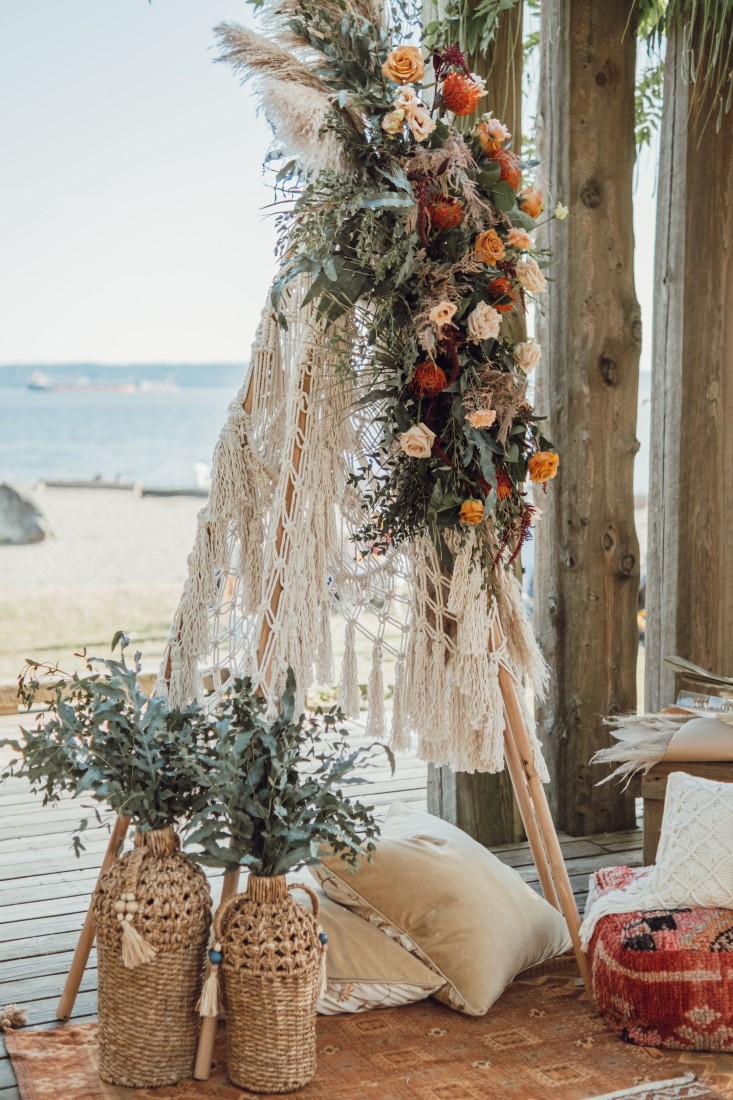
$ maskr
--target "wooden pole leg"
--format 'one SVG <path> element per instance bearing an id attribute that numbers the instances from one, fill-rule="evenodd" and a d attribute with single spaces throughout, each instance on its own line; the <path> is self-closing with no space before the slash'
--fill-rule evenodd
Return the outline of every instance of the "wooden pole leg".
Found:
<path id="1" fill-rule="evenodd" d="M 540 874 L 540 867 L 546 867 L 552 877 L 562 913 L 565 918 L 580 972 L 588 995 L 592 997 L 591 974 L 587 955 L 581 948 L 579 936 L 580 918 L 543 785 L 534 767 L 532 746 L 519 701 L 515 681 L 504 667 L 500 666 L 499 679 L 503 697 L 506 717 L 506 738 L 514 747 L 509 750 L 508 756 L 513 756 L 515 749 L 521 763 L 524 781 L 515 787 L 518 799 L 525 801 L 529 798 L 537 827 L 532 838 L 528 832 L 532 853 Z"/>
<path id="2" fill-rule="evenodd" d="M 540 832 L 534 807 L 527 788 L 525 771 L 513 737 L 507 729 L 505 733 L 505 758 L 521 817 L 538 874 L 544 898 L 557 910 L 561 910 L 554 879 L 544 842 Z"/>
<path id="3" fill-rule="evenodd" d="M 92 902 L 91 900 L 74 954 L 57 1010 L 57 1019 L 66 1021 L 70 1018 L 89 957 L 94 940 L 94 932 Z M 100 875 L 109 868 L 114 861 L 118 850 L 125 838 L 130 822 L 130 817 L 117 816 L 100 869 Z"/>
<path id="4" fill-rule="evenodd" d="M 208 1080 L 210 1075 L 218 1022 L 218 1017 L 202 1017 L 193 1075 L 194 1079 L 202 1081 Z M 224 875 L 220 901 L 220 905 L 237 892 L 239 886 L 240 870 L 237 868 Z M 210 972 L 211 965 L 207 960 L 205 980 Z"/>

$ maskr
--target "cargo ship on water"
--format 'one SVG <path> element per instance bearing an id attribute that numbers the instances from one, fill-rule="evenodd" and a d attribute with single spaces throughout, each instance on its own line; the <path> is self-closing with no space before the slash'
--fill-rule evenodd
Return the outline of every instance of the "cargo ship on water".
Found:
<path id="1" fill-rule="evenodd" d="M 92 380 L 83 376 L 73 380 L 63 381 L 55 381 L 42 371 L 34 371 L 27 384 L 27 389 L 38 392 L 66 392 L 134 394 L 152 392 L 175 392 L 178 388 L 177 384 L 171 379 L 160 381 L 152 381 L 144 378 L 140 383 L 129 380 L 112 381 Z"/>

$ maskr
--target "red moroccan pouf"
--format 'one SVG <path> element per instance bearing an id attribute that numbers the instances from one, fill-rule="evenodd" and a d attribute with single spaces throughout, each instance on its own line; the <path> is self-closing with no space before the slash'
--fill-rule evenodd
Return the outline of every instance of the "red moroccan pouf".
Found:
<path id="1" fill-rule="evenodd" d="M 684 909 L 635 912 L 605 916 L 598 922 L 589 946 L 594 996 L 606 1020 L 624 1039 L 641 1046 L 708 1051 L 733 1051 L 733 910 L 722 909 Z M 591 897 L 628 884 L 646 871 L 615 867 L 597 871 L 591 878 Z"/>

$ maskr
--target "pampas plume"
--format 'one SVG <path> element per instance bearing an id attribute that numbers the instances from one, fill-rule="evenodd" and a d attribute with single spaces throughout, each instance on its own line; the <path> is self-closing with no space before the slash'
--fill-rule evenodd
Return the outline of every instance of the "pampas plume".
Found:
<path id="1" fill-rule="evenodd" d="M 663 759 L 674 734 L 691 719 L 690 713 L 678 714 L 660 714 L 615 716 L 605 720 L 612 734 L 617 740 L 616 744 L 595 753 L 591 760 L 591 764 L 606 763 L 615 763 L 620 766 L 596 785 L 601 785 L 615 778 L 626 779 L 627 784 L 636 773 L 648 771 Z"/>
<path id="2" fill-rule="evenodd" d="M 290 52 L 278 45 L 270 39 L 257 34 L 240 25 L 232 23 L 222 23 L 213 29 L 223 50 L 216 61 L 229 63 L 242 77 L 243 81 L 257 77 L 270 78 L 316 90 L 325 95 L 327 88 L 310 67 L 303 63 Z"/>

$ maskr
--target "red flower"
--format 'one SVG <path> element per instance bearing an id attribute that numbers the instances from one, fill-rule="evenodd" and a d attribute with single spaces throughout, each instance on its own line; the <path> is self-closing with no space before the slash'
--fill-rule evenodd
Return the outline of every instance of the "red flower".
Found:
<path id="1" fill-rule="evenodd" d="M 433 203 L 429 210 L 431 221 L 434 227 L 439 231 L 451 229 L 456 227 L 460 224 L 463 214 L 463 206 L 457 199 L 439 199 Z"/>
<path id="2" fill-rule="evenodd" d="M 505 469 L 501 466 L 496 466 L 497 483 L 496 490 L 498 500 L 504 500 L 510 498 L 513 492 L 510 478 Z"/>
<path id="3" fill-rule="evenodd" d="M 491 159 L 497 162 L 500 166 L 501 170 L 501 174 L 500 178 L 508 183 L 513 190 L 517 191 L 521 185 L 522 179 L 522 173 L 519 167 L 519 158 L 513 153 L 507 150 L 500 149 L 491 155 Z"/>
<path id="4" fill-rule="evenodd" d="M 412 377 L 409 384 L 411 389 L 420 396 L 434 397 L 441 393 L 447 384 L 447 379 L 444 371 L 438 365 L 431 361 L 424 361 L 415 366 Z"/>
<path id="5" fill-rule="evenodd" d="M 465 116 L 473 113 L 476 109 L 480 98 L 485 94 L 485 90 L 480 83 L 463 73 L 451 72 L 445 77 L 442 87 L 442 95 L 443 101 L 448 110 L 459 116 Z"/>
<path id="6" fill-rule="evenodd" d="M 512 288 L 511 281 L 507 278 L 502 276 L 495 279 L 490 282 L 488 288 L 489 292 L 492 296 L 492 305 L 498 312 L 503 313 L 511 311 L 516 301 L 516 293 Z"/>

